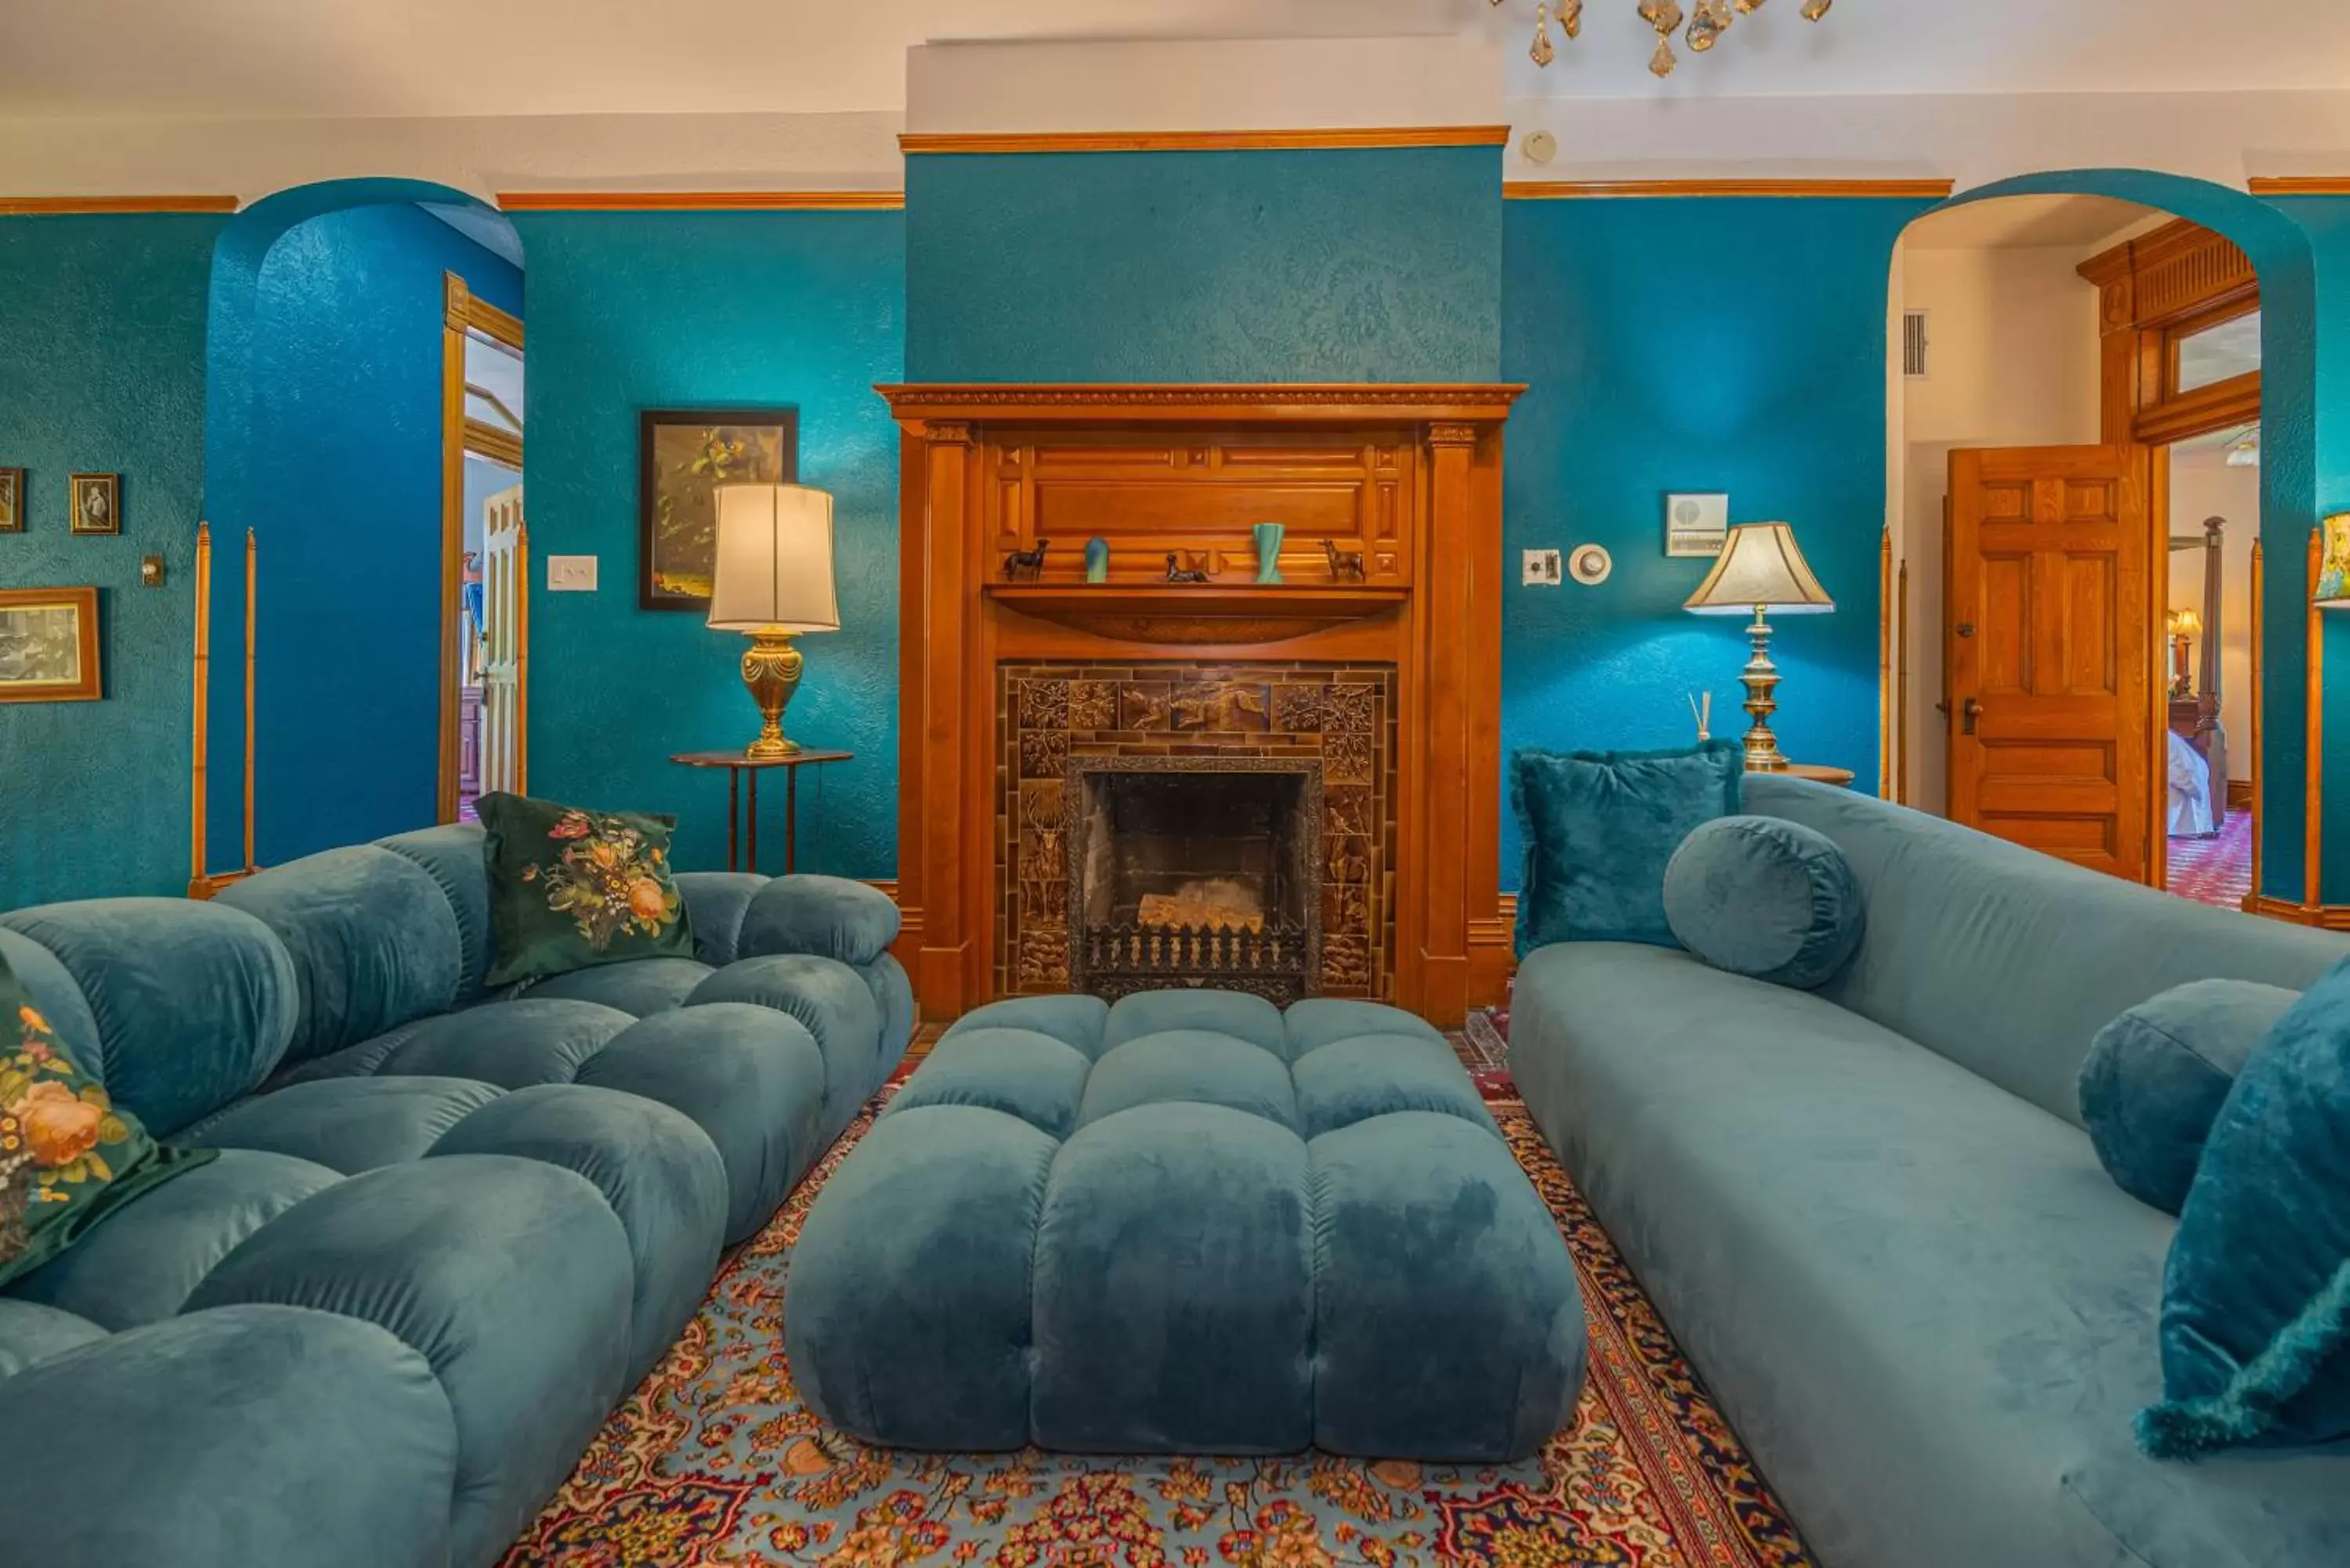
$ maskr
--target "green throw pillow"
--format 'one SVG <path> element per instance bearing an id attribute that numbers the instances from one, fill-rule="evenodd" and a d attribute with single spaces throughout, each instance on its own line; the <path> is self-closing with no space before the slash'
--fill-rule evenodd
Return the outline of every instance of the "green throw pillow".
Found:
<path id="1" fill-rule="evenodd" d="M 669 857 L 674 817 L 625 813 L 603 813 L 504 794 L 484 795 L 476 808 L 486 831 L 485 851 L 496 957 L 485 982 L 494 986 L 556 975 L 599 964 L 660 956 L 693 956 L 693 941 Z"/>
<path id="2" fill-rule="evenodd" d="M 217 1151 L 163 1147 L 153 1142 L 136 1117 L 113 1106 L 104 1088 L 78 1067 L 4 958 L 0 958 L 0 1285 L 43 1265 L 123 1204 L 172 1176 L 213 1158 Z"/>

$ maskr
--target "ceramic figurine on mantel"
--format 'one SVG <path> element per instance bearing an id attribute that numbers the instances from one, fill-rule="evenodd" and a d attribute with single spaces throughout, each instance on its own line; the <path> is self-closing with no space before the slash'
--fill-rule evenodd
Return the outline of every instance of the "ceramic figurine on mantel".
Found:
<path id="1" fill-rule="evenodd" d="M 1282 524 L 1267 522 L 1255 524 L 1253 531 L 1258 563 L 1255 582 L 1261 585 L 1277 585 L 1283 582 L 1279 559 L 1281 547 L 1285 530 Z"/>
<path id="2" fill-rule="evenodd" d="M 1210 573 L 1204 564 L 1196 564 L 1188 566 L 1182 565 L 1181 553 L 1171 551 L 1166 555 L 1166 580 L 1170 583 L 1203 584 L 1209 580 Z M 1192 559 L 1197 563 L 1198 557 Z"/>
<path id="3" fill-rule="evenodd" d="M 1364 581 L 1363 556 L 1360 551 L 1351 552 L 1342 551 L 1335 541 L 1326 538 L 1324 544 L 1333 581 Z"/>
<path id="4" fill-rule="evenodd" d="M 1085 549 L 1085 581 L 1091 585 L 1107 583 L 1109 560 L 1109 548 L 1105 538 L 1096 536 L 1088 540 Z"/>
<path id="5" fill-rule="evenodd" d="M 1039 579 L 1050 543 L 1049 538 L 1039 538 L 1032 550 L 1012 552 L 1006 557 L 1003 569 L 1005 581 L 1013 583 L 1034 582 Z"/>

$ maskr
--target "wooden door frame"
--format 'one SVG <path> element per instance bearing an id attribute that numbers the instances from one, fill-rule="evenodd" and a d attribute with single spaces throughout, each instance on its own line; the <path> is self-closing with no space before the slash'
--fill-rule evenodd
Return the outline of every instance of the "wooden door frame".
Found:
<path id="1" fill-rule="evenodd" d="M 462 618 L 457 608 L 462 592 L 464 547 L 464 462 L 469 452 L 522 471 L 523 441 L 517 434 L 467 416 L 465 364 L 467 338 L 477 334 L 522 355 L 524 348 L 523 320 L 474 296 L 463 278 L 444 272 L 444 317 L 442 415 L 442 429 L 440 702 L 436 814 L 440 823 L 455 822 L 458 813 L 460 686 L 463 670 Z M 519 670 L 526 673 L 527 614 L 517 623 Z M 516 730 L 516 778 L 525 777 L 526 732 Z M 519 585 L 526 602 L 528 583 Z"/>
<path id="2" fill-rule="evenodd" d="M 2185 391 L 2178 387 L 2178 345 L 2185 337 L 2261 308 L 2258 277 L 2247 253 L 2220 234 L 2182 218 L 2085 260 L 2075 270 L 2100 291 L 2101 440 L 2147 448 L 2150 541 L 2148 628 L 2151 644 L 2142 656 L 2161 668 L 2170 532 L 2170 447 L 2180 441 L 2261 421 L 2262 378 L 2258 371 Z M 2161 765 L 2168 726 L 2167 687 L 2158 680 L 2152 688 L 2149 841 L 2147 861 L 2153 887 L 2167 887 L 2167 768 Z M 2262 659 L 2256 565 L 2250 648 L 2250 710 L 2254 786 L 2251 809 L 2255 897 L 2262 839 L 2259 745 Z"/>

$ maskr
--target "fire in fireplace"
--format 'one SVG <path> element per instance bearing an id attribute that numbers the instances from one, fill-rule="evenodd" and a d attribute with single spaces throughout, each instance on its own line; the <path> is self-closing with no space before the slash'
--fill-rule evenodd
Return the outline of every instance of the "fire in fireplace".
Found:
<path id="1" fill-rule="evenodd" d="M 1069 884 L 1070 976 L 1073 989 L 1112 999 L 1142 990 L 1187 985 L 1246 991 L 1286 1005 L 1317 989 L 1321 929 L 1322 764 L 1308 759 L 1194 756 L 1082 757 L 1070 762 L 1065 794 Z"/>

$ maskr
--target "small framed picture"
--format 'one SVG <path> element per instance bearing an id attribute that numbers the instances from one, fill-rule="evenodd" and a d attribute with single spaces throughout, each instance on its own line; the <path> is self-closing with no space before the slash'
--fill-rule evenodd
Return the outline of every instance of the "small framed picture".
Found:
<path id="1" fill-rule="evenodd" d="M 120 474 L 73 474 L 70 481 L 71 504 L 70 532 L 77 535 L 119 535 L 121 531 Z"/>
<path id="2" fill-rule="evenodd" d="M 95 701 L 102 695 L 98 622 L 98 589 L 94 587 L 0 589 L 0 703 Z"/>
<path id="3" fill-rule="evenodd" d="M 1718 557 L 1725 545 L 1729 524 L 1730 498 L 1727 493 L 1678 493 L 1666 496 L 1665 554 L 1672 557 Z"/>
<path id="4" fill-rule="evenodd" d="M 23 533 L 25 524 L 26 470 L 20 467 L 0 468 L 0 533 Z"/>
<path id="5" fill-rule="evenodd" d="M 715 551 L 715 486 L 730 483 L 794 483 L 797 477 L 798 441 L 797 410 L 788 407 L 760 410 L 650 410 L 640 415 L 639 606 L 646 610 L 707 611 L 712 585 Z"/>

